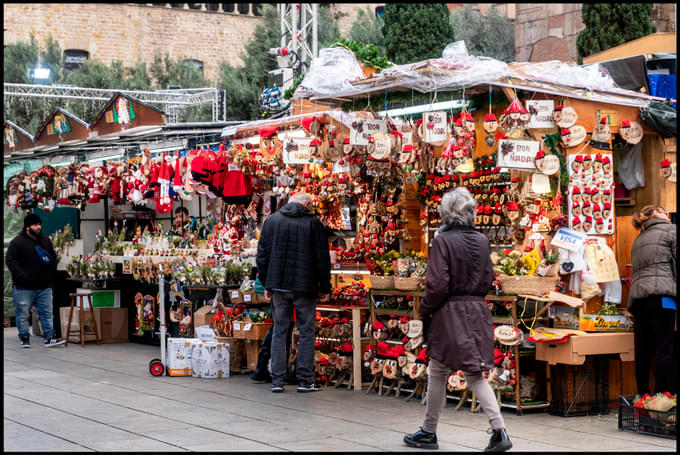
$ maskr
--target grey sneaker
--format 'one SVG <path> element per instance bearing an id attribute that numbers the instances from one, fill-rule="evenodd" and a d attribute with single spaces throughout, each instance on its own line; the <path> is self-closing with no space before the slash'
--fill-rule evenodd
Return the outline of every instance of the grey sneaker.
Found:
<path id="1" fill-rule="evenodd" d="M 300 382 L 299 386 L 298 384 L 297 392 L 302 393 L 312 392 L 316 392 L 321 390 L 321 387 L 317 385 L 312 382 Z"/>
<path id="2" fill-rule="evenodd" d="M 279 384 L 272 384 L 271 389 L 272 393 L 280 393 L 284 391 L 283 385 Z"/>
<path id="3" fill-rule="evenodd" d="M 20 347 L 23 348 L 29 348 L 31 347 L 30 340 L 29 338 L 25 338 L 20 341 Z"/>
<path id="4" fill-rule="evenodd" d="M 45 346 L 49 348 L 64 345 L 65 341 L 59 338 L 51 338 L 47 340 L 46 340 L 44 344 Z"/>

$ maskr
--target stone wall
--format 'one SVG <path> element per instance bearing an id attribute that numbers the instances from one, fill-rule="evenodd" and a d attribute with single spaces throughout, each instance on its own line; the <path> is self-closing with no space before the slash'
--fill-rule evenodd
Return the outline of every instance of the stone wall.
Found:
<path id="1" fill-rule="evenodd" d="M 578 62 L 578 55 L 576 44 L 577 36 L 585 27 L 581 19 L 581 4 L 521 4 L 517 3 L 515 9 L 515 32 L 516 62 L 531 61 L 536 62 L 550 60 L 556 60 Z M 676 11 L 675 4 L 655 4 L 651 17 L 652 22 L 656 27 L 656 32 L 675 32 Z"/>
<path id="2" fill-rule="evenodd" d="M 244 50 L 244 45 L 251 37 L 257 24 L 263 21 L 261 17 L 230 13 L 149 6 L 142 4 L 109 4 L 105 3 L 87 4 L 67 4 L 4 3 L 3 7 L 4 17 L 4 42 L 28 41 L 31 31 L 42 45 L 50 33 L 63 49 L 80 49 L 88 51 L 91 58 L 107 63 L 116 60 L 123 60 L 128 66 L 138 61 L 151 63 L 155 52 L 169 53 L 172 58 L 185 57 L 203 62 L 204 74 L 210 81 L 218 77 L 218 63 L 223 60 L 237 66 L 242 64 L 240 55 Z"/>

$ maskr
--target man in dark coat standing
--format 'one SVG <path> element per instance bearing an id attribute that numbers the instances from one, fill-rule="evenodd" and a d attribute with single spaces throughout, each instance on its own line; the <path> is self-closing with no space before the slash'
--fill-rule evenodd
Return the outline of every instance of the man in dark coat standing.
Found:
<path id="1" fill-rule="evenodd" d="M 493 272 L 488 239 L 474 228 L 474 219 L 476 212 L 476 202 L 467 189 L 460 187 L 443 195 L 439 209 L 442 225 L 435 234 L 429 253 L 425 293 L 419 309 L 421 318 L 424 322 L 424 331 L 429 359 L 426 414 L 422 428 L 415 433 L 404 436 L 405 444 L 412 447 L 432 449 L 438 448 L 436 433 L 439 416 L 446 399 L 446 379 L 451 370 L 455 371 L 462 370 L 468 387 L 478 398 L 482 408 L 488 418 L 492 431 L 492 436 L 485 451 L 505 451 L 512 447 L 494 392 L 481 373 L 494 367 L 494 339 L 492 318 L 484 298 L 492 286 Z"/>
<path id="2" fill-rule="evenodd" d="M 30 338 L 28 318 L 32 305 L 36 306 L 43 333 L 46 347 L 53 347 L 63 345 L 64 341 L 55 337 L 53 326 L 53 304 L 52 285 L 56 271 L 56 254 L 50 239 L 41 233 L 41 220 L 38 215 L 31 213 L 24 218 L 23 230 L 10 242 L 7 251 L 5 261 L 12 276 L 13 287 L 12 288 L 18 334 L 22 348 L 30 348 Z"/>
<path id="3" fill-rule="evenodd" d="M 304 193 L 296 193 L 290 197 L 289 203 L 265 220 L 259 240 L 256 261 L 259 277 L 265 289 L 265 296 L 271 299 L 272 315 L 274 322 L 271 346 L 272 392 L 277 393 L 282 392 L 286 374 L 288 357 L 286 338 L 294 309 L 296 323 L 299 331 L 296 370 L 299 383 L 297 392 L 308 392 L 321 390 L 314 383 L 313 370 L 315 343 L 316 301 L 327 302 L 330 296 L 330 258 L 327 235 L 323 225 L 312 213 L 312 198 Z"/>

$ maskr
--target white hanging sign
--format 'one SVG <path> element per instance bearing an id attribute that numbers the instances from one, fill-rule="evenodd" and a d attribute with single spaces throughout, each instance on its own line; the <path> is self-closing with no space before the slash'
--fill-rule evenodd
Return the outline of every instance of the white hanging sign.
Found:
<path id="1" fill-rule="evenodd" d="M 536 168 L 534 163 L 535 157 L 540 147 L 539 141 L 531 141 L 508 139 L 503 139 L 499 141 L 499 147 L 497 155 L 497 166 L 502 167 L 520 169 L 528 169 L 535 170 Z"/>
<path id="2" fill-rule="evenodd" d="M 553 113 L 554 107 L 554 100 L 528 100 L 526 103 L 526 108 L 531 114 L 530 119 L 528 124 L 528 128 L 550 128 L 554 127 Z"/>
<path id="3" fill-rule="evenodd" d="M 310 160 L 312 157 L 309 144 L 310 144 L 311 138 L 303 138 L 294 140 L 288 139 L 284 140 L 282 157 L 285 164 L 309 164 Z"/>
<path id="4" fill-rule="evenodd" d="M 379 132 L 387 134 L 387 125 L 386 120 L 376 119 L 363 119 L 357 118 L 351 123 L 350 134 L 350 144 L 355 145 L 364 146 L 369 144 L 369 137 Z"/>
<path id="5" fill-rule="evenodd" d="M 435 111 L 433 112 L 427 112 L 423 114 L 423 129 L 425 142 L 432 144 L 439 144 L 444 143 L 447 139 L 447 124 L 446 126 L 447 117 L 445 111 Z"/>

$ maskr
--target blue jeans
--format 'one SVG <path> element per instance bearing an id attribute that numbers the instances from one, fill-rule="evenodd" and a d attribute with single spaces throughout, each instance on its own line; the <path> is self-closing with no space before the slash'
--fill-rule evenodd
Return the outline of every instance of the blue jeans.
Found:
<path id="1" fill-rule="evenodd" d="M 47 288 L 40 290 L 17 289 L 13 285 L 12 290 L 15 309 L 16 323 L 18 331 L 18 336 L 20 340 L 25 339 L 29 339 L 30 335 L 29 330 L 30 325 L 28 321 L 31 308 L 34 304 L 37 309 L 45 340 L 48 340 L 54 337 L 53 322 L 53 299 L 52 288 Z"/>
<path id="2" fill-rule="evenodd" d="M 316 306 L 317 297 L 307 294 L 272 291 L 272 308 L 273 328 L 271 346 L 271 354 L 272 384 L 283 385 L 286 376 L 288 355 L 286 338 L 291 321 L 294 308 L 299 334 L 299 340 L 297 349 L 296 372 L 298 381 L 312 383 L 313 379 L 315 340 Z"/>

